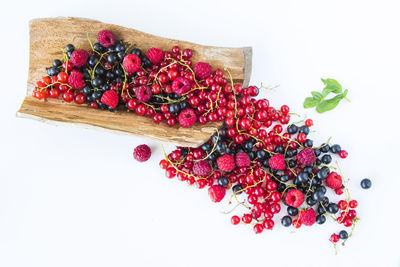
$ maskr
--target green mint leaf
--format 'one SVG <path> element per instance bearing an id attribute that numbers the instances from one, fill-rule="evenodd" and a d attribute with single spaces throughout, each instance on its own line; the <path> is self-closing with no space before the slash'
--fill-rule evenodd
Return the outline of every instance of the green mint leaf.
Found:
<path id="1" fill-rule="evenodd" d="M 332 98 L 327 100 L 325 100 L 319 103 L 316 109 L 316 110 L 318 113 L 322 113 L 333 109 L 338 105 L 341 100 L 345 98 L 348 92 L 347 88 L 342 94 L 339 94 Z"/>
<path id="2" fill-rule="evenodd" d="M 332 92 L 336 94 L 342 93 L 342 87 L 338 81 L 334 79 L 329 78 L 327 79 L 321 79 L 321 80 L 325 85 L 325 87 L 322 92 L 322 95 L 325 97 L 330 93 Z"/>
<path id="3" fill-rule="evenodd" d="M 318 105 L 322 99 L 320 99 L 312 97 L 307 97 L 304 102 L 303 104 L 304 108 L 310 108 L 314 107 Z"/>
<path id="4" fill-rule="evenodd" d="M 315 99 L 322 100 L 324 98 L 322 94 L 316 91 L 312 91 L 311 93 L 314 99 L 315 97 Z"/>

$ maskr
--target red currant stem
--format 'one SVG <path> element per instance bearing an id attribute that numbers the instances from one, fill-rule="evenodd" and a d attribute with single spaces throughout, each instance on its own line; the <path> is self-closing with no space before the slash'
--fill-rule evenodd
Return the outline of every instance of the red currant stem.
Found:
<path id="1" fill-rule="evenodd" d="M 356 223 L 360 220 L 357 216 L 354 221 L 352 227 L 348 236 L 342 243 L 343 247 L 345 244 L 345 243 L 352 235 L 356 226 Z"/>
<path id="2" fill-rule="evenodd" d="M 296 140 L 294 139 L 292 139 L 288 137 L 286 137 L 278 133 L 276 132 L 278 131 L 275 131 L 276 135 L 280 136 L 282 138 L 291 141 L 289 142 L 294 142 L 298 144 L 301 148 L 304 148 L 304 146 Z"/>
<path id="3" fill-rule="evenodd" d="M 329 213 L 326 209 L 322 202 L 320 200 L 320 205 L 322 206 L 325 211 L 325 213 L 335 221 L 336 221 L 336 218 Z"/>
<path id="4" fill-rule="evenodd" d="M 316 149 L 322 149 L 320 148 L 324 147 L 329 144 L 332 138 L 333 137 L 329 137 L 329 138 L 326 143 L 325 142 L 322 146 L 316 147 L 314 148 Z"/>
<path id="5" fill-rule="evenodd" d="M 237 207 L 243 204 L 244 204 L 244 200 L 243 202 L 238 202 L 231 210 L 227 211 L 219 211 L 224 214 L 229 214 L 234 211 Z"/>
<path id="6" fill-rule="evenodd" d="M 338 254 L 337 249 L 336 243 L 333 243 L 335 251 L 335 255 L 337 255 Z"/>
<path id="7" fill-rule="evenodd" d="M 94 48 L 89 36 L 89 35 L 88 31 L 87 33 L 86 36 L 87 34 L 87 39 L 93 52 L 94 52 L 100 55 L 100 53 L 94 49 Z"/>
<path id="8" fill-rule="evenodd" d="M 266 86 L 265 87 L 261 81 L 260 86 L 260 88 L 274 91 L 274 90 L 280 86 L 281 85 L 276 85 L 272 87 Z"/>
<path id="9" fill-rule="evenodd" d="M 297 113 L 291 112 L 287 114 L 292 116 L 293 115 L 300 117 L 301 117 L 301 115 Z M 302 120 L 301 122 L 303 122 Z M 293 123 L 292 122 L 292 124 L 293 124 Z"/>
<path id="10" fill-rule="evenodd" d="M 282 182 L 277 178 L 276 177 L 273 173 L 269 173 L 266 169 L 262 168 L 264 170 L 270 174 L 274 179 L 280 183 L 282 183 L 288 186 L 288 187 L 292 187 L 297 188 L 296 185 L 287 183 L 288 182 Z M 285 190 L 283 191 L 286 191 L 286 187 Z M 283 196 L 283 193 L 282 194 Z"/>
<path id="11" fill-rule="evenodd" d="M 125 53 L 128 53 L 129 50 L 132 50 L 130 49 L 136 45 L 132 44 L 129 44 L 129 46 L 125 49 Z"/>
<path id="12" fill-rule="evenodd" d="M 313 178 L 314 180 L 315 175 L 313 173 L 310 183 L 310 185 L 305 195 L 305 198 L 307 198 L 308 194 L 311 190 L 312 184 Z"/>

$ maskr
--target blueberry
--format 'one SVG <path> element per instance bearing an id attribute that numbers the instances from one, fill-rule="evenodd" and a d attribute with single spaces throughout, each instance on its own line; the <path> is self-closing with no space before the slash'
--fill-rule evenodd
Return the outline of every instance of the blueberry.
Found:
<path id="1" fill-rule="evenodd" d="M 140 49 L 134 48 L 136 49 L 134 49 L 129 53 L 137 55 L 138 56 L 142 59 L 142 53 Z"/>
<path id="2" fill-rule="evenodd" d="M 241 194 L 243 191 L 242 192 L 243 188 L 240 184 L 236 184 L 236 185 L 232 187 L 233 193 L 237 194 Z"/>
<path id="3" fill-rule="evenodd" d="M 315 156 L 317 157 L 321 154 L 321 150 L 319 149 L 314 149 Z"/>
<path id="4" fill-rule="evenodd" d="M 105 75 L 106 73 L 105 69 L 101 66 L 98 65 L 95 70 L 95 76 L 97 77 L 101 77 Z"/>
<path id="5" fill-rule="evenodd" d="M 304 133 L 306 135 L 310 134 L 309 133 L 309 128 L 306 126 L 301 126 L 299 131 L 300 133 Z"/>
<path id="6" fill-rule="evenodd" d="M 102 103 L 103 102 L 99 102 L 98 105 L 99 108 L 103 110 L 107 109 L 109 107 L 107 105 Z"/>
<path id="7" fill-rule="evenodd" d="M 276 146 L 274 152 L 276 153 L 283 154 L 284 152 L 284 150 L 282 146 Z"/>
<path id="8" fill-rule="evenodd" d="M 74 45 L 70 44 L 68 44 L 65 48 L 66 51 L 72 53 L 75 49 Z"/>
<path id="9" fill-rule="evenodd" d="M 297 178 L 299 182 L 299 183 L 303 183 L 307 182 L 308 178 L 308 173 L 302 172 L 300 172 L 297 177 Z"/>
<path id="10" fill-rule="evenodd" d="M 317 158 L 315 162 L 316 165 L 319 166 L 323 163 L 322 162 L 321 159 Z"/>
<path id="11" fill-rule="evenodd" d="M 344 240 L 348 238 L 348 233 L 344 230 L 343 230 L 339 232 L 339 235 L 340 239 Z"/>
<path id="12" fill-rule="evenodd" d="M 102 92 L 98 91 L 94 91 L 92 94 L 93 101 L 94 100 L 100 100 L 102 96 Z M 100 108 L 100 105 L 99 106 Z"/>
<path id="13" fill-rule="evenodd" d="M 284 191 L 285 191 L 286 187 L 286 185 L 282 183 L 279 183 L 277 186 L 277 191 L 281 193 Z"/>
<path id="14" fill-rule="evenodd" d="M 320 191 L 324 194 L 325 194 L 327 190 L 325 186 L 320 186 L 316 187 L 315 191 Z"/>
<path id="15" fill-rule="evenodd" d="M 115 47 L 115 51 L 120 52 L 124 52 L 125 50 L 126 49 L 124 44 L 120 43 L 118 43 Z"/>
<path id="16" fill-rule="evenodd" d="M 62 63 L 59 59 L 55 59 L 53 62 L 53 67 L 58 67 L 62 65 Z"/>
<path id="17" fill-rule="evenodd" d="M 251 151 L 247 153 L 251 161 L 253 161 L 256 157 L 256 153 L 253 151 Z"/>
<path id="18" fill-rule="evenodd" d="M 292 223 L 292 218 L 289 216 L 284 216 L 283 218 L 282 216 L 281 222 L 284 227 L 289 227 Z"/>
<path id="19" fill-rule="evenodd" d="M 187 106 L 189 105 L 187 101 L 183 101 L 179 103 L 180 105 L 180 109 L 183 110 L 189 107 Z"/>
<path id="20" fill-rule="evenodd" d="M 218 181 L 218 185 L 221 185 L 219 186 L 224 187 L 228 186 L 229 182 L 228 178 L 224 176 L 220 176 L 222 177 L 219 177 L 217 181 Z"/>
<path id="21" fill-rule="evenodd" d="M 316 178 L 321 180 L 326 179 L 329 173 L 329 169 L 326 167 L 324 167 L 320 169 L 316 172 Z"/>
<path id="22" fill-rule="evenodd" d="M 288 161 L 288 164 L 290 168 L 294 168 L 297 164 L 295 160 L 292 159 Z"/>
<path id="23" fill-rule="evenodd" d="M 114 73 L 115 72 L 109 71 L 107 72 L 106 73 L 106 78 L 110 80 L 114 80 L 116 76 Z"/>
<path id="24" fill-rule="evenodd" d="M 101 53 L 103 53 L 105 49 L 105 47 L 103 47 L 100 43 L 96 43 L 93 45 L 93 49 L 98 52 Z"/>
<path id="25" fill-rule="evenodd" d="M 288 126 L 287 131 L 289 134 L 294 134 L 298 131 L 298 127 L 294 124 L 290 124 L 292 125 Z"/>
<path id="26" fill-rule="evenodd" d="M 287 213 L 291 216 L 296 216 L 298 213 L 298 208 L 292 207 L 293 206 L 288 206 L 287 211 Z"/>
<path id="27" fill-rule="evenodd" d="M 340 145 L 337 144 L 333 145 L 331 148 L 330 146 L 330 150 L 331 152 L 336 154 L 340 152 L 341 150 L 341 149 Z"/>
<path id="28" fill-rule="evenodd" d="M 266 158 L 267 156 L 267 152 L 265 150 L 259 149 L 261 150 L 257 150 L 256 155 L 259 160 L 262 160 Z"/>
<path id="29" fill-rule="evenodd" d="M 93 78 L 92 85 L 94 87 L 99 88 L 103 83 L 104 82 L 102 78 L 98 77 L 97 76 L 94 80 Z"/>
<path id="30" fill-rule="evenodd" d="M 204 143 L 201 147 L 202 150 L 205 151 L 210 151 L 212 148 L 211 144 L 208 142 L 206 143 Z"/>
<path id="31" fill-rule="evenodd" d="M 316 204 L 318 202 L 315 200 L 310 196 L 308 198 L 307 196 L 306 203 L 311 206 L 312 206 Z"/>
<path id="32" fill-rule="evenodd" d="M 119 58 L 118 57 L 117 53 L 113 52 L 112 52 L 108 54 L 107 57 L 107 62 L 113 65 L 117 62 Z"/>
<path id="33" fill-rule="evenodd" d="M 370 179 L 366 178 L 362 180 L 361 183 L 360 182 L 362 188 L 365 189 L 369 189 L 372 185 L 372 183 Z"/>
<path id="34" fill-rule="evenodd" d="M 253 148 L 253 144 L 250 142 L 246 142 L 244 145 L 244 150 L 247 151 L 251 151 Z"/>
<path id="35" fill-rule="evenodd" d="M 169 112 L 172 113 L 179 113 L 180 111 L 180 105 L 177 103 L 173 103 L 169 105 Z"/>
<path id="36" fill-rule="evenodd" d="M 325 214 L 326 212 L 325 208 L 321 205 L 319 205 L 317 209 L 318 214 Z"/>
<path id="37" fill-rule="evenodd" d="M 107 84 L 103 84 L 101 87 L 101 88 L 103 91 L 107 91 L 110 90 L 110 86 Z"/>
<path id="38" fill-rule="evenodd" d="M 83 93 L 86 95 L 88 95 L 92 93 L 93 91 L 91 90 L 93 90 L 91 86 L 86 85 L 83 89 Z"/>
<path id="39" fill-rule="evenodd" d="M 323 215 L 321 214 L 317 216 L 316 217 L 316 222 L 317 224 L 321 224 L 325 223 L 326 219 L 327 218 Z"/>
<path id="40" fill-rule="evenodd" d="M 289 176 L 285 174 L 279 177 L 281 178 L 279 179 L 281 182 L 285 182 L 284 183 L 289 181 Z"/>
<path id="41" fill-rule="evenodd" d="M 332 214 L 334 214 L 338 212 L 339 210 L 339 208 L 337 204 L 335 203 L 329 203 L 327 207 L 327 211 Z"/>
<path id="42" fill-rule="evenodd" d="M 47 72 L 49 76 L 54 76 L 58 75 L 58 74 L 60 71 L 58 68 L 53 66 L 54 67 L 47 68 Z"/>
<path id="43" fill-rule="evenodd" d="M 327 164 L 331 163 L 332 159 L 332 158 L 329 154 L 325 154 L 321 159 L 322 163 Z"/>
<path id="44" fill-rule="evenodd" d="M 286 157 L 290 157 L 289 158 L 294 156 L 294 150 L 290 149 L 288 149 L 286 153 Z"/>
<path id="45" fill-rule="evenodd" d="M 309 173 L 309 174 L 313 172 L 313 167 L 311 166 L 307 166 L 303 168 L 303 172 L 308 173 Z"/>
<path id="46" fill-rule="evenodd" d="M 120 68 L 119 67 L 114 70 L 114 74 L 119 77 L 120 77 L 124 76 L 124 71 Z"/>
<path id="47" fill-rule="evenodd" d="M 262 164 L 264 167 L 268 168 L 269 166 L 269 160 L 267 159 L 263 161 Z M 290 167 L 290 162 L 289 165 Z"/>
<path id="48" fill-rule="evenodd" d="M 317 201 L 317 202 L 321 200 L 324 196 L 324 192 L 320 191 L 321 190 L 316 190 L 311 196 L 313 200 Z"/>
<path id="49" fill-rule="evenodd" d="M 99 57 L 96 55 L 91 55 L 88 60 L 88 65 L 92 67 L 94 67 L 97 63 L 99 61 Z"/>
<path id="50" fill-rule="evenodd" d="M 142 60 L 143 66 L 144 68 L 148 68 L 152 66 L 152 64 L 150 60 L 146 57 L 144 56 Z"/>
<path id="51" fill-rule="evenodd" d="M 322 144 L 320 149 L 321 151 L 321 152 L 325 153 L 329 152 L 330 148 L 330 145 L 328 144 L 324 144 L 326 143 Z"/>
<path id="52" fill-rule="evenodd" d="M 307 139 L 305 143 L 303 144 L 307 147 L 312 147 L 313 145 L 313 141 L 311 139 Z"/>
<path id="53" fill-rule="evenodd" d="M 329 198 L 325 196 L 320 202 L 322 205 L 327 206 L 329 203 Z"/>
<path id="54" fill-rule="evenodd" d="M 223 142 L 217 142 L 216 147 L 216 151 L 217 151 L 222 154 L 223 153 L 225 153 L 227 147 L 225 143 Z"/>

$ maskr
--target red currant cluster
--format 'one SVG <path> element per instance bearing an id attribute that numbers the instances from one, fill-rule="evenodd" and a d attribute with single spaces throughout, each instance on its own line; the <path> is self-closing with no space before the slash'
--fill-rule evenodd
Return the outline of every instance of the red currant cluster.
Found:
<path id="1" fill-rule="evenodd" d="M 331 165 L 333 155 L 343 159 L 347 157 L 347 152 L 337 144 L 331 145 L 327 142 L 316 147 L 308 137 L 313 121 L 307 118 L 302 125 L 290 124 L 289 106 L 284 105 L 279 109 L 270 106 L 267 99 L 255 99 L 251 93 L 254 87 L 244 89 L 239 85 L 224 85 L 222 92 L 227 100 L 223 113 L 217 114 L 225 116 L 224 127 L 216 132 L 209 141 L 197 148 L 179 147 L 167 155 L 160 162 L 160 167 L 165 170 L 168 178 L 177 178 L 191 185 L 196 185 L 199 189 L 207 187 L 212 202 L 219 202 L 225 197 L 227 190 L 231 192 L 229 204 L 236 200 L 236 207 L 242 206 L 245 211 L 240 215 L 231 216 L 231 223 L 235 225 L 240 224 L 252 225 L 256 234 L 273 228 L 275 224 L 274 218 L 279 217 L 282 225 L 286 227 L 291 226 L 298 229 L 303 225 L 324 224 L 327 216 L 346 227 L 354 226 L 358 219 L 354 208 L 358 205 L 356 200 L 350 200 L 349 192 L 341 175 L 339 167 Z M 345 192 L 346 200 L 332 201 L 327 197 L 327 188 L 337 195 L 341 195 Z M 280 216 L 282 205 L 286 206 L 286 215 Z M 239 196 L 244 192 L 246 197 Z"/>

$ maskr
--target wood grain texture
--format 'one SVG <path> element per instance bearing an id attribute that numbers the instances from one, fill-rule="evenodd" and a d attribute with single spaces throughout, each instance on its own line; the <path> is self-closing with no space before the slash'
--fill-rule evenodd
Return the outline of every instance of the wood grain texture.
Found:
<path id="1" fill-rule="evenodd" d="M 170 128 L 165 123 L 155 124 L 152 119 L 124 111 L 112 113 L 112 112 L 91 109 L 84 105 L 77 105 L 66 103 L 60 99 L 45 101 L 37 100 L 30 96 L 34 88 L 34 84 L 46 74 L 45 68 L 51 66 L 53 59 L 62 58 L 61 50 L 67 43 L 73 43 L 77 48 L 90 49 L 87 39 L 87 33 L 92 41 L 96 40 L 97 33 L 104 28 L 113 32 L 117 38 L 136 45 L 139 49 L 146 50 L 154 46 L 169 51 L 173 46 L 178 45 L 183 49 L 189 48 L 194 51 L 193 62 L 201 61 L 208 62 L 215 68 L 228 68 L 235 82 L 248 86 L 251 72 L 251 63 L 252 51 L 250 47 L 240 48 L 230 48 L 207 46 L 200 45 L 188 42 L 159 37 L 135 30 L 116 25 L 108 24 L 93 20 L 78 18 L 46 18 L 32 20 L 30 24 L 30 52 L 27 88 L 27 94 L 16 116 L 30 118 L 50 123 L 55 122 L 60 122 L 88 128 L 104 129 L 145 136 L 159 141 L 188 146 L 197 146 L 207 141 L 216 129 L 222 126 L 222 123 L 208 123 L 204 125 L 196 124 L 192 127 L 187 129 L 178 126 Z"/>

